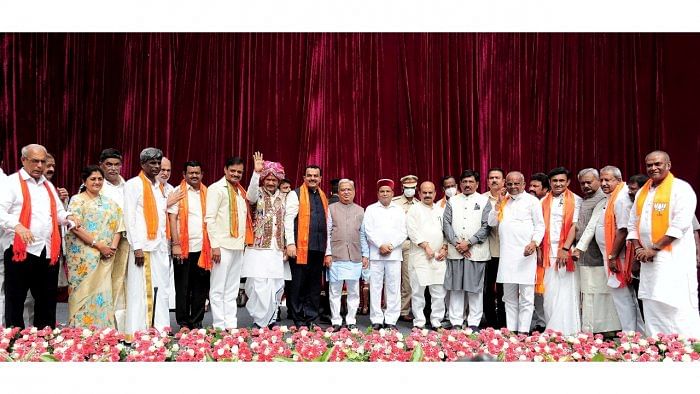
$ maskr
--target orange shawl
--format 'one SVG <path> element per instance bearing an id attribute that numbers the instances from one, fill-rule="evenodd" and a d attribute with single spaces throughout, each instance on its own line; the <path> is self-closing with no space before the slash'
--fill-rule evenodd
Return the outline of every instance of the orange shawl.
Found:
<path id="1" fill-rule="evenodd" d="M 606 252 L 606 268 L 608 276 L 610 276 L 611 272 L 607 263 L 607 256 L 612 255 L 613 246 L 617 230 L 615 210 L 614 206 L 620 192 L 624 188 L 624 183 L 620 182 L 608 198 L 604 219 L 604 228 Z M 628 282 L 629 282 L 631 273 L 631 261 L 628 261 L 627 258 L 623 259 L 619 256 L 615 259 L 617 262 L 618 271 L 615 275 L 620 283 L 619 287 L 625 287 Z"/>
<path id="2" fill-rule="evenodd" d="M 182 254 L 186 259 L 189 252 L 189 237 L 188 216 L 189 212 L 188 201 L 188 196 L 187 195 L 180 201 L 178 214 L 179 230 L 179 238 L 181 246 Z M 211 270 L 212 265 L 211 258 L 211 247 L 206 227 L 206 222 L 202 219 L 202 229 L 203 241 L 200 256 L 198 262 L 198 266 L 207 270 Z M 206 212 L 206 197 L 207 189 L 205 185 L 200 184 L 200 198 L 202 218 Z M 187 184 L 183 178 L 180 186 L 180 190 L 184 190 L 187 194 Z"/>
<path id="3" fill-rule="evenodd" d="M 670 219 L 670 205 L 671 189 L 674 177 L 670 172 L 667 176 L 657 188 L 654 196 L 653 207 L 653 211 L 651 217 L 651 231 L 652 229 L 651 239 L 653 243 L 659 242 L 664 236 L 669 227 Z M 637 227 L 640 228 L 642 209 L 649 192 L 652 182 L 650 178 L 639 191 L 636 201 Z M 662 249 L 670 252 L 672 249 L 672 245 L 670 244 Z M 642 243 L 641 236 L 638 242 Z"/>
<path id="4" fill-rule="evenodd" d="M 138 176 L 141 178 L 143 185 L 143 210 L 147 231 L 147 239 L 152 240 L 156 239 L 158 230 L 159 220 L 156 201 L 152 188 L 153 185 L 141 170 Z"/>
<path id="5" fill-rule="evenodd" d="M 50 210 L 53 228 L 51 235 L 51 248 L 50 265 L 55 265 L 58 260 L 61 244 L 61 238 L 58 226 L 58 220 L 56 199 L 48 181 L 43 182 L 49 196 L 50 204 Z M 22 192 L 23 202 L 20 214 L 19 221 L 25 228 L 30 229 L 32 211 L 31 202 L 31 198 L 26 181 L 19 172 L 18 175 Z M 27 257 L 27 246 L 21 238 L 19 234 L 15 233 L 13 244 L 13 254 L 12 261 L 17 262 L 23 262 Z"/>
<path id="6" fill-rule="evenodd" d="M 308 258 L 308 249 L 310 225 L 310 218 L 311 214 L 310 207 L 310 201 L 308 188 L 305 183 L 300 187 L 298 223 L 297 252 L 297 264 L 307 264 Z M 319 187 L 318 189 L 327 219 L 328 211 L 328 202 L 325 194 Z"/>
<path id="7" fill-rule="evenodd" d="M 247 195 L 245 189 L 238 183 L 236 183 L 235 188 L 230 182 L 226 181 L 229 200 L 230 226 L 230 233 L 232 237 L 237 238 L 239 237 L 238 212 L 237 202 L 235 198 L 235 194 L 240 194 L 247 204 Z M 252 221 L 249 208 L 247 209 L 246 222 L 245 245 L 253 245 L 254 239 Z"/>
<path id="8" fill-rule="evenodd" d="M 551 248 L 550 229 L 550 223 L 551 207 L 553 196 L 551 192 L 542 200 L 542 206 L 545 225 L 545 232 L 542 244 L 542 258 L 544 268 L 548 268 L 550 264 L 550 252 Z M 566 240 L 572 227 L 575 208 L 575 198 L 573 192 L 566 188 L 563 198 L 564 204 L 562 225 L 559 240 L 560 248 Z M 567 254 L 566 270 L 570 272 L 575 270 L 574 264 L 570 249 Z"/>

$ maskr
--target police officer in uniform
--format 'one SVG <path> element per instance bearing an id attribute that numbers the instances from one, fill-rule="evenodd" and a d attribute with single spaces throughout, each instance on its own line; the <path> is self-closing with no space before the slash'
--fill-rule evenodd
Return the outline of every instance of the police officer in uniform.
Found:
<path id="1" fill-rule="evenodd" d="M 413 317 L 411 313 L 411 291 L 408 268 L 408 257 L 410 246 L 410 240 L 407 238 L 402 245 L 403 261 L 401 267 L 401 314 L 398 320 L 409 322 L 413 322 Z M 418 177 L 414 175 L 405 175 L 400 180 L 402 187 L 402 195 L 394 198 L 392 203 L 402 207 L 406 213 L 412 205 L 420 201 L 415 196 L 418 183 Z"/>

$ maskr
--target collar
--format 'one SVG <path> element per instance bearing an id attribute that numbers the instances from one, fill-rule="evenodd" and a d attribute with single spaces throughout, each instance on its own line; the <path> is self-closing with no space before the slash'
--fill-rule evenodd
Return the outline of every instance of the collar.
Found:
<path id="1" fill-rule="evenodd" d="M 36 184 L 39 185 L 44 184 L 42 183 L 47 181 L 47 180 L 43 174 L 38 181 L 33 178 L 22 168 L 21 168 L 18 173 L 25 181 L 31 181 Z"/>
<path id="2" fill-rule="evenodd" d="M 115 187 L 120 187 L 124 186 L 125 182 L 124 178 L 120 175 L 119 176 L 119 182 L 118 184 L 114 184 L 109 181 L 105 178 L 104 181 L 105 183 Z"/>

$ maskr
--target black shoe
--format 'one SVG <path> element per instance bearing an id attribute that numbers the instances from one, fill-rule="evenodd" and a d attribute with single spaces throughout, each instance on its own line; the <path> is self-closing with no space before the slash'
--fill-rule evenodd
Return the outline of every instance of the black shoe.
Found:
<path id="1" fill-rule="evenodd" d="M 417 326 L 415 325 L 411 328 L 415 329 L 422 330 L 426 328 L 425 326 Z"/>
<path id="2" fill-rule="evenodd" d="M 337 324 L 333 324 L 335 325 L 331 325 L 333 326 L 331 327 L 333 332 L 336 332 L 341 330 L 341 326 Z"/>
<path id="3" fill-rule="evenodd" d="M 275 329 L 273 328 L 278 327 L 278 323 L 275 321 L 271 323 L 268 326 L 269 329 Z"/>
<path id="4" fill-rule="evenodd" d="M 543 332 L 547 329 L 545 327 L 541 326 L 535 326 L 532 331 L 532 332 L 536 332 L 534 331 L 541 333 L 545 333 Z"/>
<path id="5" fill-rule="evenodd" d="M 319 321 L 322 323 L 331 324 L 331 319 L 329 315 L 321 314 L 319 317 Z"/>
<path id="6" fill-rule="evenodd" d="M 481 329 L 477 326 L 469 326 L 469 327 L 473 332 L 478 333 L 480 330 Z"/>
<path id="7" fill-rule="evenodd" d="M 412 322 L 414 318 L 412 314 L 409 313 L 408 315 L 401 315 L 399 318 L 400 321 L 407 322 Z"/>
<path id="8" fill-rule="evenodd" d="M 458 324 L 457 325 L 453 325 L 451 329 L 456 330 L 462 330 L 463 328 L 463 326 Z"/>
<path id="9" fill-rule="evenodd" d="M 385 329 L 390 330 L 394 330 L 396 329 L 396 325 L 392 324 L 385 324 L 384 327 Z"/>
<path id="10" fill-rule="evenodd" d="M 375 330 L 379 330 L 383 328 L 383 325 L 382 324 L 374 323 L 376 324 L 372 324 L 372 329 Z"/>
<path id="11" fill-rule="evenodd" d="M 442 321 L 441 324 L 439 328 L 450 329 L 454 328 L 450 321 Z"/>
<path id="12" fill-rule="evenodd" d="M 252 328 L 257 329 L 261 329 L 262 327 L 258 325 L 255 323 L 254 323 L 252 327 Z"/>

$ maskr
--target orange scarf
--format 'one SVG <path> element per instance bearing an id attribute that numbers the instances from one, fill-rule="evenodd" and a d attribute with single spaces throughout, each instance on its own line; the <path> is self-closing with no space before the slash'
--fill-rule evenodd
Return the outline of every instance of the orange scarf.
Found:
<path id="1" fill-rule="evenodd" d="M 297 264 L 307 264 L 308 258 L 308 250 L 311 212 L 310 207 L 309 191 L 305 183 L 300 188 L 298 222 L 297 253 Z M 328 214 L 328 203 L 325 193 L 318 187 L 318 191 L 323 205 L 326 218 Z"/>
<path id="2" fill-rule="evenodd" d="M 232 237 L 237 238 L 239 237 L 238 215 L 238 209 L 235 194 L 240 194 L 243 199 L 247 202 L 247 195 L 245 190 L 238 182 L 235 187 L 229 182 L 227 180 L 226 182 L 229 198 L 230 226 L 230 233 Z M 246 222 L 245 245 L 253 245 L 254 239 L 252 221 L 249 208 L 246 212 Z"/>
<path id="3" fill-rule="evenodd" d="M 171 239 L 171 234 L 170 223 L 168 215 L 166 215 L 166 239 L 169 240 Z M 163 183 L 159 182 L 159 186 L 160 190 L 164 197 L 166 197 L 164 188 L 165 186 Z"/>
<path id="4" fill-rule="evenodd" d="M 608 198 L 604 219 L 604 228 L 606 251 L 606 268 L 608 276 L 610 276 L 611 272 L 607 263 L 607 256 L 612 255 L 613 246 L 617 229 L 616 222 L 616 218 L 614 206 L 620 192 L 624 188 L 624 183 L 620 182 Z M 628 272 L 628 264 L 631 268 L 630 260 L 622 259 L 619 255 L 616 259 L 618 271 L 615 275 L 620 283 L 619 287 L 625 287 L 630 278 L 627 274 Z"/>
<path id="5" fill-rule="evenodd" d="M 654 197 L 651 219 L 651 227 L 652 232 L 651 237 L 652 243 L 659 242 L 664 236 L 669 227 L 670 219 L 670 201 L 672 184 L 674 179 L 673 174 L 669 173 L 668 175 L 657 188 Z M 641 215 L 642 209 L 649 192 L 652 182 L 650 178 L 639 191 L 636 201 L 636 212 L 638 219 L 637 223 L 639 230 L 641 222 Z M 672 245 L 668 244 L 663 250 L 672 251 Z M 641 236 L 638 242 L 642 243 Z"/>
<path id="6" fill-rule="evenodd" d="M 504 209 L 508 202 L 512 199 L 510 195 L 507 194 L 504 198 L 500 203 L 498 201 L 496 204 L 496 208 L 498 212 L 498 218 L 497 218 L 499 223 L 503 221 L 504 215 Z"/>
<path id="7" fill-rule="evenodd" d="M 143 210 L 147 231 L 147 239 L 152 240 L 156 239 L 158 230 L 159 220 L 156 201 L 152 188 L 152 184 L 142 171 L 139 174 L 143 184 Z"/>
<path id="8" fill-rule="evenodd" d="M 50 243 L 51 247 L 50 265 L 55 265 L 58 260 L 61 244 L 61 238 L 58 226 L 57 203 L 54 195 L 48 181 L 43 182 L 49 196 L 50 204 L 50 210 L 53 228 L 52 230 Z M 26 181 L 19 172 L 18 174 L 23 198 L 23 202 L 19 217 L 19 221 L 25 228 L 30 229 L 32 211 L 31 202 L 31 198 Z M 13 254 L 12 261 L 17 262 L 23 262 L 27 257 L 27 245 L 16 232 L 13 243 Z"/>
<path id="9" fill-rule="evenodd" d="M 542 206 L 545 225 L 545 232 L 542 244 L 542 257 L 544 269 L 550 267 L 550 252 L 551 248 L 550 231 L 550 223 L 551 207 L 553 196 L 551 192 L 542 200 Z M 560 247 L 564 244 L 572 227 L 575 208 L 575 199 L 574 195 L 570 190 L 566 189 L 563 198 L 564 205 L 563 210 L 563 219 L 560 233 L 559 242 Z M 575 271 L 574 263 L 571 254 L 571 249 L 567 253 L 566 270 L 570 272 Z"/>
<path id="10" fill-rule="evenodd" d="M 182 254 L 186 259 L 189 253 L 189 237 L 188 216 L 189 212 L 188 201 L 188 196 L 186 195 L 180 202 L 178 215 L 179 229 L 179 238 L 181 246 Z M 206 222 L 202 219 L 202 229 L 203 241 L 200 256 L 198 262 L 198 266 L 206 270 L 211 270 L 212 266 L 211 257 L 211 247 L 206 227 Z M 200 198 L 202 218 L 206 212 L 206 199 L 207 189 L 205 185 L 200 184 Z M 180 185 L 180 190 L 187 192 L 187 184 L 184 179 Z"/>

